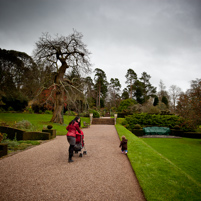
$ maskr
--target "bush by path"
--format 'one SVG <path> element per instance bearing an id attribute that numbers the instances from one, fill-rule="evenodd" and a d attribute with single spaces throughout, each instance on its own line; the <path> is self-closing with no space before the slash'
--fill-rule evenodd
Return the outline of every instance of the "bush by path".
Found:
<path id="1" fill-rule="evenodd" d="M 148 144 L 142 139 L 137 137 L 121 125 L 117 124 L 116 127 L 118 133 L 120 137 L 123 135 L 128 139 L 128 157 L 133 168 L 147 200 L 150 201 L 154 201 L 159 200 L 164 201 L 171 200 L 178 201 L 182 200 L 186 201 L 191 200 L 200 200 L 201 190 L 201 185 L 200 180 L 196 180 L 192 174 L 185 169 L 175 163 L 175 161 L 168 157 L 163 153 L 161 153 Z M 174 152 L 173 148 L 169 147 L 169 151 Z M 191 164 L 192 168 L 196 165 L 194 160 L 194 164 Z M 200 174 L 199 168 L 196 173 L 197 175 Z M 177 155 L 178 150 L 174 153 Z M 192 156 L 195 153 L 191 152 Z M 183 158 L 180 160 L 187 160 Z"/>

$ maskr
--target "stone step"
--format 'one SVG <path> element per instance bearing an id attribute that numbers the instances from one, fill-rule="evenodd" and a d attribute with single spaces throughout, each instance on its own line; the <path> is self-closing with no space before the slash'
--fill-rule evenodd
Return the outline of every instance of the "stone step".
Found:
<path id="1" fill-rule="evenodd" d="M 114 118 L 93 118 L 92 123 L 92 124 L 96 124 L 109 125 L 114 125 Z"/>

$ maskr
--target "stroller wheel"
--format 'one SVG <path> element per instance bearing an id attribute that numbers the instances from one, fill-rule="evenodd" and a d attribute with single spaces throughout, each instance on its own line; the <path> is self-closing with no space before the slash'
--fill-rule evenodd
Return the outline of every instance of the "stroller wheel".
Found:
<path id="1" fill-rule="evenodd" d="M 81 153 L 80 152 L 79 157 L 82 157 L 84 155 Z"/>
<path id="2" fill-rule="evenodd" d="M 87 151 L 84 151 L 83 154 L 86 155 L 87 155 Z"/>

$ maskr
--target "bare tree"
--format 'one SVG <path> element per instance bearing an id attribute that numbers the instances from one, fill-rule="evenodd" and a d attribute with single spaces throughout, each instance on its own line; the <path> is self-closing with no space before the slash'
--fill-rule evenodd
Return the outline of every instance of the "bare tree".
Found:
<path id="1" fill-rule="evenodd" d="M 178 99 L 181 93 L 181 88 L 180 88 L 175 85 L 171 85 L 169 90 L 170 98 L 173 106 L 173 110 L 175 113 L 177 100 Z"/>
<path id="2" fill-rule="evenodd" d="M 39 62 L 43 63 L 47 62 L 53 66 L 55 70 L 55 78 L 53 84 L 53 90 L 55 90 L 55 96 L 56 96 L 54 104 L 54 110 L 51 122 L 63 123 L 63 119 L 62 114 L 64 102 L 64 94 L 66 90 L 66 86 L 70 87 L 69 84 L 75 89 L 76 85 L 70 80 L 65 79 L 64 76 L 67 69 L 72 68 L 77 70 L 75 71 L 81 71 L 86 73 L 90 71 L 89 51 L 87 50 L 86 46 L 82 41 L 82 34 L 74 30 L 72 34 L 66 37 L 56 35 L 54 39 L 47 33 L 43 33 L 39 40 L 36 44 L 36 48 L 34 52 L 35 59 Z"/>
<path id="3" fill-rule="evenodd" d="M 159 87 L 159 93 L 158 91 L 159 100 L 161 101 L 163 96 L 168 96 L 166 91 L 166 87 L 163 82 L 164 81 L 160 80 Z"/>

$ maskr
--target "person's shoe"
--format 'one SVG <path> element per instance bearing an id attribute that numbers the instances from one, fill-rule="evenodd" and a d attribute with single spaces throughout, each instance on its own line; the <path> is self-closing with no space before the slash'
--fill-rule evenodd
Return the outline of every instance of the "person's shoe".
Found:
<path id="1" fill-rule="evenodd" d="M 68 159 L 69 164 L 71 162 L 75 162 L 71 159 Z"/>

